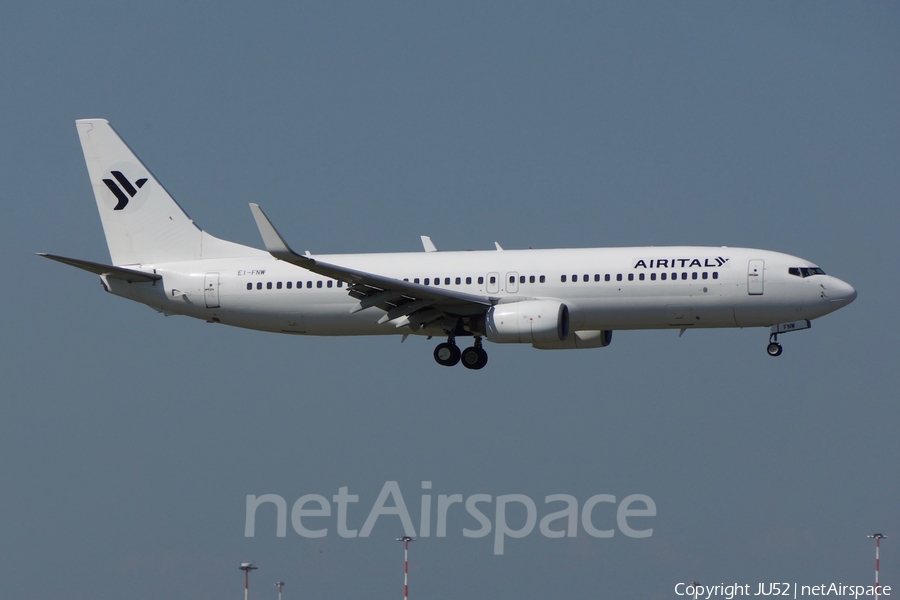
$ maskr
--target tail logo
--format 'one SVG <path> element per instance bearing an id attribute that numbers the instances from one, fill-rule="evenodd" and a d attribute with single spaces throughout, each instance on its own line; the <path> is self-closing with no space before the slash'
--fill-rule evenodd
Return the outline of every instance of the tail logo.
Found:
<path id="1" fill-rule="evenodd" d="M 118 201 L 117 205 L 112 209 L 117 211 L 125 208 L 129 202 L 129 198 L 134 198 L 140 188 L 147 182 L 147 178 L 143 178 L 136 180 L 133 185 L 121 171 L 111 171 L 111 175 L 116 179 L 103 179 L 104 183 L 114 195 Z"/>

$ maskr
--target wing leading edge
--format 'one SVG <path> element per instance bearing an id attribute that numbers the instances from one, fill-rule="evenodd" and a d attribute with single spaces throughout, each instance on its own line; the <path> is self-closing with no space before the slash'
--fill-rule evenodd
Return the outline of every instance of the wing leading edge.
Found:
<path id="1" fill-rule="evenodd" d="M 360 302 L 349 311 L 354 313 L 374 306 L 386 312 L 378 323 L 394 322 L 397 327 L 409 326 L 413 331 L 442 320 L 441 327 L 452 331 L 456 329 L 459 318 L 481 315 L 498 302 L 499 298 L 464 293 L 447 289 L 438 289 L 406 281 L 323 262 L 309 256 L 303 256 L 292 250 L 258 205 L 251 203 L 250 207 L 267 251 L 275 258 L 321 275 L 348 283 L 348 293 Z"/>

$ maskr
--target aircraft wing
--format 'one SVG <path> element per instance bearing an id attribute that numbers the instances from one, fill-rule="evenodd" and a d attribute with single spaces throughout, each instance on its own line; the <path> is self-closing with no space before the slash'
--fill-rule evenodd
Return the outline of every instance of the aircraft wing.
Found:
<path id="1" fill-rule="evenodd" d="M 454 317 L 480 315 L 498 302 L 499 298 L 466 293 L 442 288 L 436 288 L 323 262 L 312 257 L 298 254 L 290 248 L 258 205 L 251 203 L 250 207 L 267 251 L 276 258 L 321 275 L 348 283 L 348 293 L 359 301 L 351 313 L 375 306 L 386 312 L 378 323 L 397 320 L 397 327 L 408 325 L 415 331 L 423 325 L 446 316 Z"/>

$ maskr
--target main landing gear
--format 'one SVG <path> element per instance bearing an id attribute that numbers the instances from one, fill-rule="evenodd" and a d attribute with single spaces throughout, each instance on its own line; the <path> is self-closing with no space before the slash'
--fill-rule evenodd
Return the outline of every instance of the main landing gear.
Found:
<path id="1" fill-rule="evenodd" d="M 460 362 L 461 352 L 459 348 L 456 344 L 454 338 L 450 337 L 447 342 L 439 344 L 434 351 L 434 358 L 441 366 L 454 366 Z"/>
<path id="2" fill-rule="evenodd" d="M 450 336 L 447 342 L 439 344 L 434 351 L 434 358 L 441 366 L 453 366 L 461 362 L 465 368 L 477 370 L 482 368 L 487 364 L 488 358 L 486 351 L 482 348 L 482 341 L 481 337 L 476 337 L 474 346 L 465 349 L 461 351 L 456 344 L 454 336 Z"/>

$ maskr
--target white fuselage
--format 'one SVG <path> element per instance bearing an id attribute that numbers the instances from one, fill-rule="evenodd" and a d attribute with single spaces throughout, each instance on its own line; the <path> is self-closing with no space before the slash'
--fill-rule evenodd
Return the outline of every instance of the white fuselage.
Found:
<path id="1" fill-rule="evenodd" d="M 788 270 L 816 266 L 806 260 L 773 251 L 739 248 L 687 247 L 654 247 L 315 255 L 317 261 L 444 289 L 497 298 L 502 303 L 533 299 L 556 299 L 568 305 L 572 331 L 585 330 L 758 327 L 823 316 L 851 302 L 857 294 L 849 284 L 826 274 L 800 276 Z M 358 301 L 348 295 L 345 284 L 276 259 L 263 251 L 247 248 L 247 257 L 135 265 L 130 267 L 163 276 L 158 283 L 135 284 L 109 280 L 110 291 L 170 314 L 181 314 L 234 326 L 276 332 L 316 335 L 370 335 L 410 333 L 390 322 L 378 323 L 384 311 L 374 307 L 351 313 Z M 416 333 L 432 335 L 441 333 L 424 327 Z"/>

